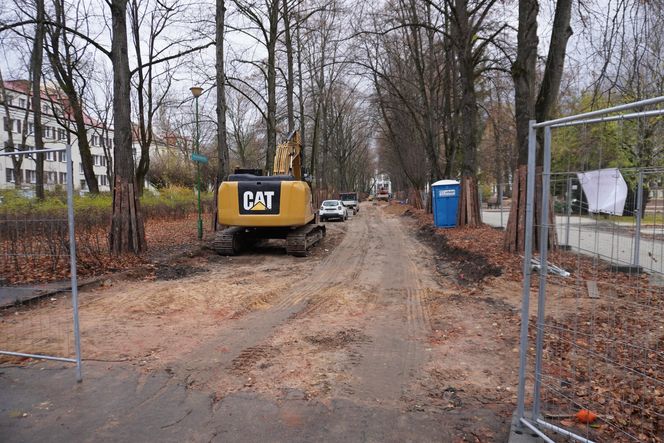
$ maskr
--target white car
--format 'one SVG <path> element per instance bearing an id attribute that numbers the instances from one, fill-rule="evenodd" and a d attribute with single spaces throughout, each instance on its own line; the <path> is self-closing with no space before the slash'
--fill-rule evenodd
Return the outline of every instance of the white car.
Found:
<path id="1" fill-rule="evenodd" d="M 340 200 L 327 200 L 323 201 L 319 211 L 319 215 L 321 222 L 330 219 L 338 219 L 342 221 L 347 220 L 348 216 L 347 208 L 344 206 Z"/>

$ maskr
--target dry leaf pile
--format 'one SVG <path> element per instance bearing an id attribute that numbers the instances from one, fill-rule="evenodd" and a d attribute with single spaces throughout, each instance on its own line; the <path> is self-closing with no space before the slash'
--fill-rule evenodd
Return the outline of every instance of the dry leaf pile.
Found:
<path id="1" fill-rule="evenodd" d="M 68 229 L 66 223 L 52 223 L 44 222 L 40 230 L 17 226 L 12 235 L 0 240 L 0 285 L 5 284 L 15 285 L 44 283 L 69 279 L 70 270 Z M 108 250 L 107 230 L 103 228 L 86 226 L 82 223 L 81 229 L 77 229 L 77 271 L 80 279 L 135 268 L 149 263 L 153 255 L 166 254 L 170 251 L 195 244 L 197 232 L 196 214 L 190 213 L 176 219 L 152 218 L 146 221 L 146 237 L 149 250 L 142 257 L 131 254 L 119 256 L 111 255 Z M 205 220 L 204 227 L 209 227 L 210 223 Z"/>

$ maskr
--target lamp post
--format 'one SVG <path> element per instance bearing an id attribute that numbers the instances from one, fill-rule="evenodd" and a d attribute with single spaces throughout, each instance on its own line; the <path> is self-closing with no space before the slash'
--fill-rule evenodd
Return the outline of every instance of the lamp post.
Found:
<path id="1" fill-rule="evenodd" d="M 190 90 L 195 99 L 196 114 L 196 127 L 195 150 L 197 154 L 200 154 L 200 137 L 199 118 L 199 114 L 198 97 L 203 93 L 203 88 L 196 86 L 190 88 Z M 196 161 L 197 165 L 197 182 L 196 186 L 197 188 L 198 210 L 198 239 L 202 240 L 203 235 L 202 224 L 201 199 L 200 194 L 200 163 Z"/>

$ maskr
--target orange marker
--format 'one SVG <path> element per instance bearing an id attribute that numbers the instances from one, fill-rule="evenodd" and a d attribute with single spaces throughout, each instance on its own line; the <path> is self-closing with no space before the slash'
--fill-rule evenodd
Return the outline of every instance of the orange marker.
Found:
<path id="1" fill-rule="evenodd" d="M 597 418 L 597 415 L 591 411 L 590 411 L 586 409 L 581 409 L 575 416 L 578 422 L 582 423 L 587 424 L 593 423 Z"/>

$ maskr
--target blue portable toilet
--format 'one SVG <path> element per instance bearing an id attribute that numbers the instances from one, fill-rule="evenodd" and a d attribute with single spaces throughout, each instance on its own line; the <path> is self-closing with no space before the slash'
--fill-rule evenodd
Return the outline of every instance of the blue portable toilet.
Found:
<path id="1" fill-rule="evenodd" d="M 459 181 L 453 180 L 441 180 L 432 184 L 433 204 L 434 223 L 436 227 L 448 228 L 457 226 L 457 216 L 461 185 Z"/>

